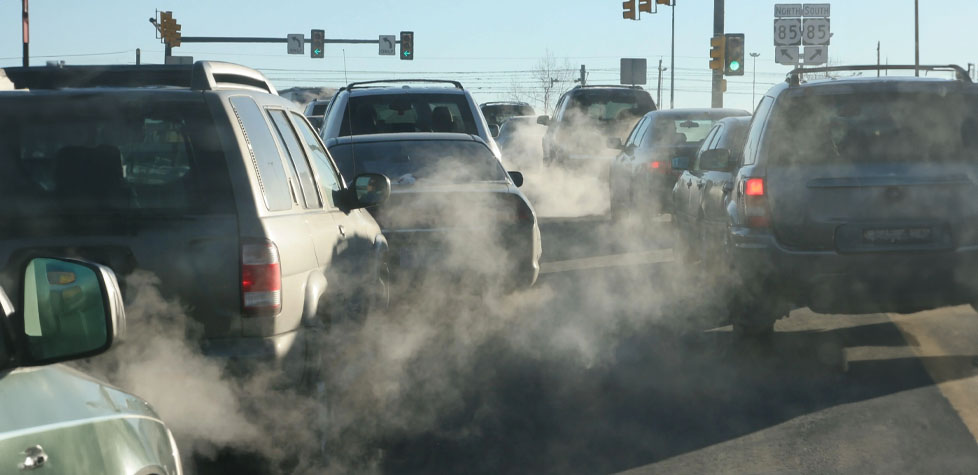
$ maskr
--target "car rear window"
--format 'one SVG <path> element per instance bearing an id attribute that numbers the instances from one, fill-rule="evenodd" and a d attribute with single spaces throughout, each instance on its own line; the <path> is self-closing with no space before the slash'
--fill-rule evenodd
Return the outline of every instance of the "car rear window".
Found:
<path id="1" fill-rule="evenodd" d="M 406 132 L 452 132 L 476 135 L 478 133 L 473 113 L 464 94 L 411 94 L 374 94 L 349 98 L 349 106 L 344 113 L 339 135 L 343 136 Z"/>
<path id="2" fill-rule="evenodd" d="M 574 95 L 568 109 L 571 120 L 583 118 L 594 121 L 606 121 L 627 120 L 632 121 L 655 109 L 650 95 L 645 91 L 625 89 L 623 90 L 585 90 Z"/>
<path id="3" fill-rule="evenodd" d="M 648 144 L 661 145 L 681 145 L 686 144 L 699 146 L 709 133 L 715 123 L 719 119 L 705 118 L 682 118 L 658 117 L 652 124 L 652 133 L 645 136 Z"/>
<path id="4" fill-rule="evenodd" d="M 534 115 L 535 111 L 531 106 L 524 104 L 500 104 L 496 105 L 488 105 L 481 108 L 482 113 L 489 124 L 501 125 L 511 117 L 518 116 Z"/>
<path id="5" fill-rule="evenodd" d="M 971 94 L 935 92 L 908 92 L 846 93 L 787 96 L 776 105 L 762 146 L 774 163 L 808 164 L 830 162 L 920 162 L 974 160 L 978 157 L 978 96 Z"/>
<path id="6" fill-rule="evenodd" d="M 394 184 L 410 184 L 419 180 L 429 180 L 446 183 L 458 183 L 482 181 L 498 181 L 505 180 L 506 174 L 488 148 L 481 143 L 473 142 L 434 140 L 424 141 L 399 141 L 350 144 L 339 144 L 330 148 L 331 153 L 345 179 L 351 182 L 355 174 L 370 173 L 378 173 L 388 176 Z"/>
<path id="7" fill-rule="evenodd" d="M 226 211 L 233 206 L 227 174 L 214 123 L 202 101 L 138 100 L 128 97 L 89 94 L 82 96 L 47 95 L 41 96 L 27 95 L 0 99 L 0 198 L 7 204 L 0 208 L 0 214 L 11 215 L 131 212 L 187 212 Z"/>

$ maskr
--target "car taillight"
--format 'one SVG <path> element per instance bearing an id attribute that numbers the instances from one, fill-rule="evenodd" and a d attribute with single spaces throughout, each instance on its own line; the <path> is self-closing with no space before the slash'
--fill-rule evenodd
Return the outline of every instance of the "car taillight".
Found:
<path id="1" fill-rule="evenodd" d="M 761 228 L 769 226 L 770 222 L 768 211 L 767 200 L 765 192 L 765 183 L 763 178 L 748 178 L 744 184 L 745 208 L 745 212 L 748 226 Z"/>
<path id="2" fill-rule="evenodd" d="M 654 173 L 668 173 L 672 165 L 668 162 L 660 161 L 652 161 L 647 164 L 648 171 Z"/>
<path id="3" fill-rule="evenodd" d="M 242 313 L 247 316 L 273 316 L 279 313 L 281 309 L 281 274 L 279 253 L 275 244 L 269 241 L 242 244 L 241 269 Z"/>

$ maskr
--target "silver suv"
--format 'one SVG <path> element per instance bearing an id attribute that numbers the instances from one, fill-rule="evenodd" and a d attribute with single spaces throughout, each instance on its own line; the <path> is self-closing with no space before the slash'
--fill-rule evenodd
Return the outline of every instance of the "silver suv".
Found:
<path id="1" fill-rule="evenodd" d="M 200 341 L 206 354 L 242 361 L 267 360 L 288 369 L 290 380 L 316 371 L 320 361 L 310 331 L 324 326 L 324 319 L 359 315 L 369 304 L 386 302 L 387 244 L 376 221 L 362 208 L 384 201 L 390 182 L 379 174 L 356 177 L 362 189 L 369 182 L 375 191 L 367 202 L 345 183 L 315 131 L 293 103 L 279 97 L 267 79 L 257 71 L 229 63 L 202 62 L 184 66 L 85 66 L 54 68 L 10 68 L 0 71 L 0 82 L 14 85 L 11 91 L 0 91 L 0 217 L 0 275 L 6 288 L 19 293 L 15 275 L 32 257 L 43 253 L 82 258 L 108 266 L 122 277 L 141 269 L 157 275 L 164 295 L 179 300 L 198 324 L 187 332 Z"/>

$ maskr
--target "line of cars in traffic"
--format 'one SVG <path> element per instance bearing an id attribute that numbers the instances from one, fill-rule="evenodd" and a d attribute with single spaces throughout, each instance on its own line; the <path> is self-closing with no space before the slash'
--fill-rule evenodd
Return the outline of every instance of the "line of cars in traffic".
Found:
<path id="1" fill-rule="evenodd" d="M 671 213 L 681 265 L 708 278 L 703 297 L 724 299 L 735 334 L 755 336 L 771 334 L 776 320 L 803 306 L 822 313 L 913 312 L 947 305 L 978 304 L 978 206 L 974 201 L 978 178 L 978 89 L 964 70 L 952 65 L 919 67 L 930 72 L 950 71 L 954 78 L 891 76 L 805 80 L 805 74 L 874 71 L 877 66 L 846 66 L 798 69 L 763 95 L 752 117 L 744 111 L 679 109 L 651 112 L 637 123 L 624 143 L 613 137 L 608 144 L 621 152 L 611 165 L 610 180 L 613 216 L 622 208 Z M 894 70 L 912 70 L 913 66 L 889 66 Z"/>
<path id="2" fill-rule="evenodd" d="M 390 303 L 392 288 L 406 292 L 426 273 L 477 274 L 490 277 L 488 288 L 520 289 L 536 282 L 542 249 L 535 211 L 519 190 L 523 175 L 504 170 L 488 124 L 462 85 L 403 88 L 385 84 L 350 84 L 329 103 L 321 129 L 314 128 L 295 103 L 282 99 L 262 73 L 236 64 L 202 61 L 189 65 L 93 66 L 10 68 L 0 69 L 0 195 L 7 204 L 0 213 L 0 283 L 13 295 L 24 295 L 18 311 L 3 298 L 5 317 L 0 324 L 0 391 L 27 403 L 40 387 L 65 388 L 57 397 L 65 408 L 35 419 L 12 403 L 3 410 L 23 413 L 0 423 L 0 461 L 21 456 L 21 466 L 70 466 L 84 473 L 180 473 L 179 459 L 172 437 L 146 403 L 100 382 L 80 383 L 85 376 L 59 366 L 20 371 L 17 366 L 35 366 L 103 352 L 121 332 L 122 303 L 129 294 L 125 277 L 140 269 L 157 275 L 162 296 L 181 302 L 192 322 L 187 332 L 203 354 L 227 365 L 228 374 L 246 374 L 257 366 L 275 371 L 299 391 L 314 391 L 323 374 L 322 335 L 336 320 L 358 320 Z M 50 262 L 47 278 L 44 291 L 58 292 L 57 302 L 33 303 L 41 284 L 21 278 L 24 270 L 52 256 L 71 260 Z M 44 336 L 79 342 L 56 357 L 38 357 Z M 42 321 L 25 324 L 20 312 L 42 305 Z M 82 321 L 75 312 L 102 301 L 102 327 L 92 309 Z M 96 269 L 98 280 L 80 278 L 85 268 Z M 94 431 L 103 431 L 85 444 L 72 442 Z M 124 415 L 109 417 L 97 412 L 104 407 Z M 69 412 L 77 403 L 92 409 Z"/>

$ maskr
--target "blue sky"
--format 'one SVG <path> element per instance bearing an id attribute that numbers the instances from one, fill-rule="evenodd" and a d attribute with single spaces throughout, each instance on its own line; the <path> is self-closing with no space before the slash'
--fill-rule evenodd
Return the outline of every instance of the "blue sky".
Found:
<path id="1" fill-rule="evenodd" d="M 416 61 L 411 62 L 377 54 L 377 45 L 327 45 L 325 61 L 286 53 L 286 44 L 251 45 L 183 44 L 174 54 L 242 63 L 263 70 L 280 89 L 291 86 L 339 86 L 349 81 L 390 77 L 441 77 L 461 80 L 480 101 L 507 99 L 514 84 L 522 81 L 547 50 L 576 69 L 584 63 L 591 72 L 590 83 L 617 83 L 620 57 L 646 57 L 651 69 L 647 88 L 655 95 L 655 66 L 660 58 L 669 66 L 670 14 L 668 6 L 635 22 L 621 19 L 621 0 L 496 0 L 491 2 L 410 0 L 253 2 L 220 0 L 94 1 L 31 0 L 31 64 L 39 65 L 50 59 L 63 59 L 69 64 L 134 63 L 136 47 L 141 49 L 143 62 L 162 62 L 163 49 L 147 19 L 158 10 L 171 10 L 187 36 L 284 36 L 289 33 L 309 33 L 310 28 L 325 28 L 327 38 L 375 39 L 379 35 L 415 30 Z M 833 63 L 875 63 L 877 41 L 881 42 L 882 57 L 892 63 L 913 63 L 913 0 L 850 0 L 832 2 L 832 43 L 829 54 Z M 708 50 L 712 27 L 712 0 L 676 0 L 676 108 L 709 106 Z M 971 37 L 978 14 L 978 1 L 921 1 L 921 63 L 967 63 L 977 61 Z M 773 1 L 726 0 L 726 32 L 746 34 L 746 51 L 761 53 L 757 61 L 757 92 L 781 80 L 790 68 L 773 63 Z M 21 64 L 20 0 L 0 0 L 0 67 Z M 748 58 L 745 77 L 728 78 L 727 106 L 750 109 L 753 60 Z M 669 107 L 669 72 L 664 80 L 663 107 Z"/>

